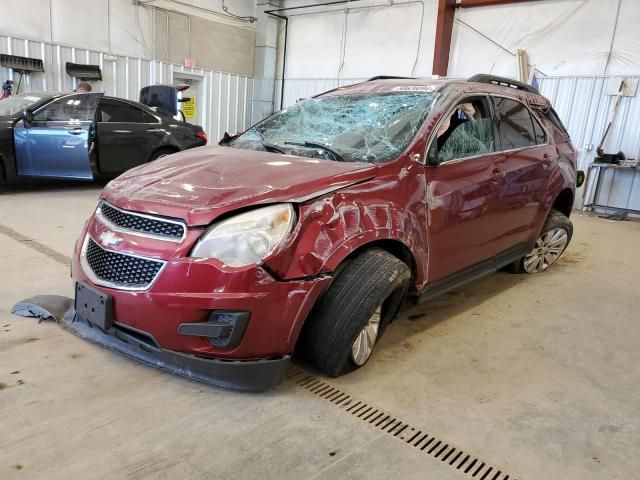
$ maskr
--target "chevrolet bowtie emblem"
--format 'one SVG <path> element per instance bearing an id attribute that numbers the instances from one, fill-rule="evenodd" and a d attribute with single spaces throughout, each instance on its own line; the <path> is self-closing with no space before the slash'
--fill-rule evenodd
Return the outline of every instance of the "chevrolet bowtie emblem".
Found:
<path id="1" fill-rule="evenodd" d="M 106 247 L 115 246 L 121 243 L 123 239 L 117 236 L 114 232 L 110 231 L 104 231 L 99 235 L 99 239 L 102 245 Z"/>

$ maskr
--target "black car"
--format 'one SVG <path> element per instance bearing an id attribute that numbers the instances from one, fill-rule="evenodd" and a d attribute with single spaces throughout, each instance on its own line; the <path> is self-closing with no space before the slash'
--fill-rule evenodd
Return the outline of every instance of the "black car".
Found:
<path id="1" fill-rule="evenodd" d="M 0 182 L 12 183 L 27 178 L 42 177 L 92 180 L 100 178 L 111 178 L 133 167 L 172 153 L 206 144 L 207 138 L 201 127 L 177 120 L 164 112 L 133 101 L 105 96 L 101 93 L 27 93 L 0 100 Z"/>

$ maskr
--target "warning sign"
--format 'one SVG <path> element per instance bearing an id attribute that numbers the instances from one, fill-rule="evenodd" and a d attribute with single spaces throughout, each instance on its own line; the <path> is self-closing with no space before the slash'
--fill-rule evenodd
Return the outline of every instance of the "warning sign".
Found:
<path id="1" fill-rule="evenodd" d="M 185 118 L 190 119 L 195 119 L 196 117 L 196 102 L 194 97 L 190 97 L 189 100 L 183 103 L 183 112 L 185 116 Z"/>

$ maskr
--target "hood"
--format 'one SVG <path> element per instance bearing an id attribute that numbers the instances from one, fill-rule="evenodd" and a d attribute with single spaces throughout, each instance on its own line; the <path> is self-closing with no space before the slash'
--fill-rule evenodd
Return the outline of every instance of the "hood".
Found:
<path id="1" fill-rule="evenodd" d="M 257 204 L 280 202 L 301 202 L 368 179 L 375 175 L 376 165 L 350 162 L 343 162 L 224 147 L 212 146 L 189 150 L 163 158 L 130 170 L 108 184 L 103 193 L 103 197 L 121 208 L 184 219 L 188 225 L 205 225 L 223 213 Z"/>

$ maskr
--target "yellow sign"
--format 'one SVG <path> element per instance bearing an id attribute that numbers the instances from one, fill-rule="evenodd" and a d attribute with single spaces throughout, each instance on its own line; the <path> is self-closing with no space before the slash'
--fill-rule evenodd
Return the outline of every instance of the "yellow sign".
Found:
<path id="1" fill-rule="evenodd" d="M 194 97 L 189 97 L 189 100 L 183 103 L 183 111 L 185 118 L 190 119 L 192 119 L 196 118 L 196 102 Z"/>

